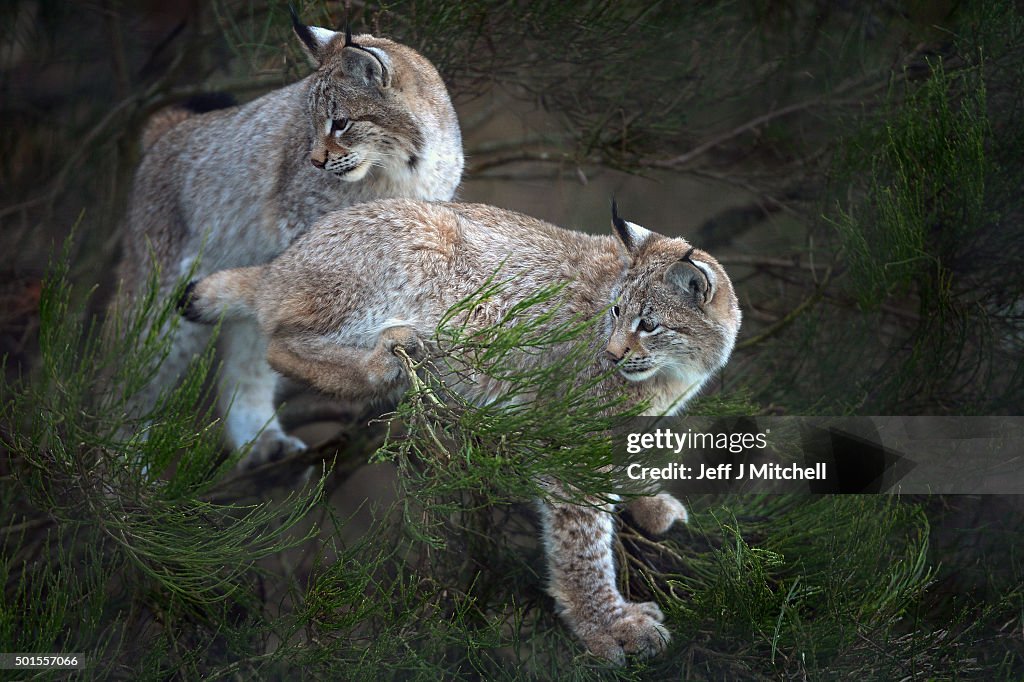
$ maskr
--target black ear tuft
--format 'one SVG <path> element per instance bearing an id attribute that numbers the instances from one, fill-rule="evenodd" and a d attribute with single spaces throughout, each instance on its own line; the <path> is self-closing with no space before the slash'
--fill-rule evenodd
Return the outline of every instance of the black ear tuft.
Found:
<path id="1" fill-rule="evenodd" d="M 290 2 L 289 9 L 292 22 L 293 31 L 302 42 L 311 56 L 319 61 L 320 50 L 320 46 L 309 27 L 302 24 L 294 7 Z"/>
<path id="2" fill-rule="evenodd" d="M 632 244 L 632 236 L 627 225 L 625 220 L 618 215 L 617 202 L 613 196 L 611 204 L 613 227 L 627 250 L 631 251 L 636 246 Z"/>
<path id="3" fill-rule="evenodd" d="M 352 37 L 350 25 L 346 22 L 345 35 L 345 47 L 361 51 L 357 53 L 350 52 L 346 58 L 345 69 L 346 74 L 353 77 L 360 73 L 365 75 L 357 77 L 367 85 L 375 83 L 384 88 L 390 87 L 391 80 L 389 71 L 386 64 L 374 49 L 370 49 L 355 42 Z M 367 58 L 373 59 L 368 63 Z"/>
<path id="4" fill-rule="evenodd" d="M 303 24 L 299 18 L 299 16 L 293 4 L 289 2 L 289 11 L 293 30 L 306 45 L 312 47 L 315 43 L 308 27 Z"/>
<path id="5" fill-rule="evenodd" d="M 181 296 L 177 302 L 176 307 L 180 314 L 188 320 L 195 322 L 200 321 L 201 317 L 198 311 L 193 307 L 194 295 L 194 290 L 196 286 L 196 281 L 194 280 L 187 284 Z"/>

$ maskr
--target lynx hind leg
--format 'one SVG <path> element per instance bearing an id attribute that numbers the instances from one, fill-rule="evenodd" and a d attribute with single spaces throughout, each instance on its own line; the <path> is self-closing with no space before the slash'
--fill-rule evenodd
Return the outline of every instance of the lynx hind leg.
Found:
<path id="1" fill-rule="evenodd" d="M 541 502 L 540 507 L 550 580 L 549 590 L 565 623 L 593 654 L 618 664 L 623 664 L 627 655 L 652 656 L 664 650 L 671 637 L 661 622 L 664 616 L 654 602 L 638 603 L 627 602 L 616 588 L 614 558 L 612 548 L 614 522 L 610 507 L 606 509 L 561 503 Z"/>
<path id="2" fill-rule="evenodd" d="M 225 431 L 229 445 L 236 449 L 252 442 L 252 448 L 240 466 L 256 466 L 271 461 L 275 461 L 304 450 L 307 446 L 301 440 L 286 434 L 278 419 L 274 400 L 278 377 L 266 361 L 266 341 L 254 319 L 242 319 L 225 323 L 221 333 L 222 364 L 218 392 L 219 407 L 225 416 Z"/>
<path id="3" fill-rule="evenodd" d="M 658 535 L 665 533 L 670 527 L 677 522 L 688 523 L 688 513 L 683 503 L 670 494 L 666 493 L 659 493 L 655 495 L 635 498 L 626 503 L 625 508 L 640 527 L 645 531 L 651 534 Z"/>
<path id="4" fill-rule="evenodd" d="M 421 346 L 414 330 L 408 326 L 387 328 L 380 336 L 375 347 L 371 349 L 351 346 L 341 346 L 327 338 L 300 335 L 272 337 L 267 355 L 270 364 L 279 372 L 337 398 L 361 404 L 398 398 L 409 386 L 405 366 L 396 354 L 396 349 L 401 347 L 413 358 L 419 354 Z"/>

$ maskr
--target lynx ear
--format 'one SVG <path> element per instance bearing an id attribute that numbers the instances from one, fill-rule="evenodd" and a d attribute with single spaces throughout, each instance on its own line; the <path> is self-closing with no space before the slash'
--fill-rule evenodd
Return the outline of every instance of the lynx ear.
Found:
<path id="1" fill-rule="evenodd" d="M 328 44 L 337 34 L 336 32 L 316 26 L 307 26 L 301 23 L 293 5 L 288 5 L 292 21 L 293 31 L 300 40 L 307 55 L 312 65 L 318 67 L 322 64 L 325 53 L 325 49 Z"/>
<path id="2" fill-rule="evenodd" d="M 386 52 L 378 48 L 360 45 L 353 40 L 350 29 L 346 24 L 342 66 L 343 72 L 349 78 L 365 86 L 375 85 L 382 88 L 390 87 L 391 82 L 390 67 L 390 59 Z"/>
<path id="3" fill-rule="evenodd" d="M 717 279 L 713 269 L 706 264 L 691 258 L 694 249 L 692 247 L 681 259 L 669 266 L 664 275 L 664 281 L 675 288 L 682 295 L 691 297 L 699 305 L 705 305 L 711 301 L 716 291 Z"/>
<path id="4" fill-rule="evenodd" d="M 613 198 L 612 203 L 612 225 L 613 229 L 629 256 L 635 256 L 643 244 L 654 235 L 654 233 L 640 226 L 625 220 L 618 215 L 617 208 L 617 203 Z"/>

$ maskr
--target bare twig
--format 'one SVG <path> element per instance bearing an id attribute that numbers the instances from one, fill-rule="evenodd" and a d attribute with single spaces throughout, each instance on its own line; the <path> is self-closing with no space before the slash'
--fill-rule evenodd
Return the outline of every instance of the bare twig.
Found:
<path id="1" fill-rule="evenodd" d="M 467 172 L 468 176 L 478 175 L 488 169 L 510 164 L 525 162 L 534 162 L 558 164 L 563 164 L 572 161 L 571 157 L 564 152 L 552 151 L 521 151 L 514 153 L 499 156 L 474 163 Z"/>
<path id="2" fill-rule="evenodd" d="M 344 480 L 368 462 L 362 452 L 350 457 L 341 458 L 336 456 L 351 442 L 345 435 L 327 441 L 295 455 L 276 461 L 268 462 L 259 466 L 239 472 L 214 486 L 203 498 L 208 501 L 220 503 L 239 500 L 248 490 L 261 487 L 257 482 L 271 480 L 286 480 L 285 472 L 291 472 L 297 476 L 304 475 L 311 467 L 335 457 L 331 475 Z"/>
<path id="3" fill-rule="evenodd" d="M 716 173 L 702 169 L 691 169 L 686 170 L 688 174 L 739 188 L 751 193 L 759 200 L 777 209 L 782 210 L 796 217 L 804 217 L 794 208 L 782 200 L 768 194 L 762 189 L 750 182 L 736 175 Z M 770 212 L 763 207 L 764 212 Z"/>
<path id="4" fill-rule="evenodd" d="M 110 52 L 114 71 L 118 97 L 123 98 L 127 96 L 130 86 L 127 63 L 125 53 L 120 12 L 115 9 L 111 0 L 105 0 L 104 5 L 105 23 L 111 46 Z"/>
<path id="5" fill-rule="evenodd" d="M 95 142 L 108 132 L 125 112 L 152 98 L 165 87 L 166 81 L 183 57 L 183 53 L 179 53 L 173 65 L 169 68 L 165 77 L 143 92 L 125 98 L 111 108 L 74 146 L 72 151 L 51 182 L 49 188 L 40 195 L 19 204 L 0 209 L 0 218 L 54 200 L 63 190 L 68 176 Z"/>
<path id="6" fill-rule="evenodd" d="M 475 114 L 462 121 L 461 128 L 463 136 L 467 137 L 490 122 L 496 114 L 508 105 L 507 100 L 503 97 L 499 96 L 495 96 L 492 102 L 483 107 Z"/>
<path id="7" fill-rule="evenodd" d="M 814 270 L 829 270 L 828 266 L 801 261 L 800 255 L 796 255 L 791 258 L 778 258 L 774 257 L 735 254 L 731 255 L 725 255 L 717 259 L 722 265 L 747 265 L 757 267 L 767 267 Z"/>
<path id="8" fill-rule="evenodd" d="M 7 535 L 42 527 L 53 524 L 54 520 L 49 517 L 38 517 L 40 518 L 31 519 L 20 523 L 14 524 L 0 528 L 0 534 Z"/>
<path id="9" fill-rule="evenodd" d="M 893 70 L 886 68 L 883 72 L 847 81 L 836 87 L 831 93 L 791 104 L 756 117 L 730 130 L 716 136 L 700 144 L 684 153 L 668 159 L 647 160 L 644 165 L 656 168 L 677 169 L 690 163 L 715 148 L 729 141 L 775 120 L 822 105 L 834 104 L 842 101 L 839 96 L 863 88 L 860 93 L 862 97 L 856 101 L 860 103 L 864 94 L 875 92 L 887 86 Z M 924 48 L 920 46 L 902 60 L 902 65 L 909 65 L 916 59 Z"/>
<path id="10" fill-rule="evenodd" d="M 817 106 L 824 100 L 820 96 L 790 105 L 754 118 L 693 148 L 686 153 L 667 159 L 647 161 L 645 165 L 656 168 L 675 169 L 686 165 L 695 159 L 726 142 L 776 119 Z"/>
<path id="11" fill-rule="evenodd" d="M 501 139 L 484 141 L 472 148 L 467 150 L 466 154 L 471 158 L 510 150 L 521 150 L 530 145 L 543 144 L 557 144 L 566 139 L 567 134 L 535 134 L 512 140 L 508 139 Z"/>
<path id="12" fill-rule="evenodd" d="M 816 304 L 824 296 L 825 290 L 831 279 L 832 271 L 830 267 L 826 272 L 820 284 L 813 293 L 777 322 L 769 327 L 759 334 L 736 344 L 735 349 L 740 350 L 752 347 L 775 335 L 794 321 L 804 312 Z"/>

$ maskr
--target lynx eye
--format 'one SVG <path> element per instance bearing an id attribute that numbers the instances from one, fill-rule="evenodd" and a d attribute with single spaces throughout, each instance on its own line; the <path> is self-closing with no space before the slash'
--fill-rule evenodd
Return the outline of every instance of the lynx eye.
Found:
<path id="1" fill-rule="evenodd" d="M 642 318 L 638 326 L 638 330 L 646 333 L 650 333 L 656 330 L 660 325 L 656 322 L 648 318 Z"/>
<path id="2" fill-rule="evenodd" d="M 338 119 L 333 119 L 331 125 L 331 136 L 339 137 L 349 130 L 352 124 L 352 121 L 346 117 L 343 117 Z"/>

